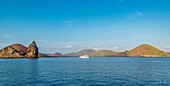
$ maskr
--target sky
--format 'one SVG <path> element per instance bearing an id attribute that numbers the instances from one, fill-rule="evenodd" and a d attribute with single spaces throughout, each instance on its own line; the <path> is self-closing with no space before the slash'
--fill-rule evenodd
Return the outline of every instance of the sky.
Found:
<path id="1" fill-rule="evenodd" d="M 170 0 L 0 0 L 0 49 L 11 44 L 16 43 L 20 43 L 27 47 L 34 39 L 39 47 L 40 52 L 47 53 L 62 52 L 60 53 L 76 52 L 83 49 L 94 49 L 96 50 L 107 49 L 115 51 L 123 51 L 131 49 L 141 44 L 150 44 L 166 52 L 170 52 Z"/>

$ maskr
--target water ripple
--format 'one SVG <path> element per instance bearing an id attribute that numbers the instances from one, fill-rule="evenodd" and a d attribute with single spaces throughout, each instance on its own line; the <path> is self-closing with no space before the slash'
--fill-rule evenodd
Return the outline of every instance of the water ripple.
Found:
<path id="1" fill-rule="evenodd" d="M 64 86 L 110 86 L 108 85 L 115 86 L 148 86 L 169 86 L 170 84 L 170 59 L 168 58 L 119 58 L 113 57 L 115 58 L 92 58 L 84 60 L 85 59 L 73 58 L 50 58 L 31 59 L 33 60 L 25 59 L 16 59 L 8 60 L 0 59 L 0 86 L 7 86 L 11 85 L 16 86 L 21 86 L 25 85 L 32 86 L 40 86 L 44 85 L 59 86 L 57 85 Z"/>

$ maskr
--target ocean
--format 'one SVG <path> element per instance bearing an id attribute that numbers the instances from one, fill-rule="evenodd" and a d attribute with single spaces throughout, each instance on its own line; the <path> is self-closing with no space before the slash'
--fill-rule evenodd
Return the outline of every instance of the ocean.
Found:
<path id="1" fill-rule="evenodd" d="M 170 86 L 170 58 L 145 58 L 123 57 L 91 57 L 88 59 L 82 59 L 75 57 L 57 57 L 55 58 L 49 58 L 27 59 L 0 59 L 0 86 Z"/>

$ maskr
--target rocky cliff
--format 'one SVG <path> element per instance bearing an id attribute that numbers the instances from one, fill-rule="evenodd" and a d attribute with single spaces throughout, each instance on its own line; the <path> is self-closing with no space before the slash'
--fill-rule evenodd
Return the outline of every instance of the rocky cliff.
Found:
<path id="1" fill-rule="evenodd" d="M 38 48 L 35 43 L 34 40 L 29 46 L 28 48 L 20 44 L 14 44 L 6 47 L 0 50 L 0 58 L 34 58 L 38 57 Z"/>
<path id="2" fill-rule="evenodd" d="M 32 58 L 37 58 L 38 56 L 38 46 L 37 48 L 36 44 L 34 40 L 28 47 L 25 57 Z"/>

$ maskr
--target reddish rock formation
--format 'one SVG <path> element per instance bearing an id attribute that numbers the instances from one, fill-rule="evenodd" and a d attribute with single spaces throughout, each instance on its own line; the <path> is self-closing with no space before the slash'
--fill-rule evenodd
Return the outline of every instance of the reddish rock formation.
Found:
<path id="1" fill-rule="evenodd" d="M 0 50 L 0 58 L 29 58 L 27 57 L 31 58 L 35 58 L 38 57 L 38 49 L 34 41 L 29 47 L 29 48 L 26 47 L 20 44 L 13 44 L 4 48 Z"/>

